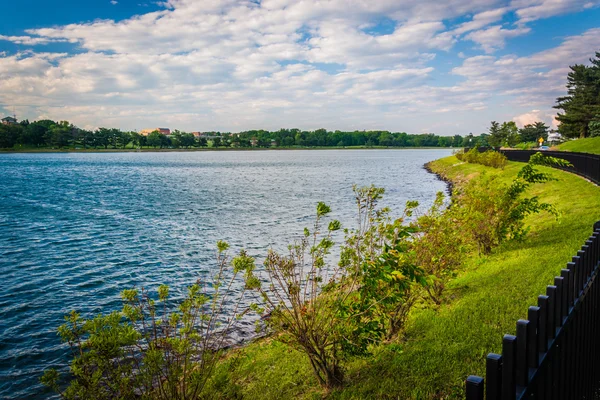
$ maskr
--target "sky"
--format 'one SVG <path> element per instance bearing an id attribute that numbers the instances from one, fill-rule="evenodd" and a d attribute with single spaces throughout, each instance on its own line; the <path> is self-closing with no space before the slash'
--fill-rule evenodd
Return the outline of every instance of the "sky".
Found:
<path id="1" fill-rule="evenodd" d="M 0 30 L 0 113 L 31 121 L 40 119 L 67 120 L 82 128 L 112 127 L 127 130 L 162 127 L 187 131 L 233 131 L 288 128 L 342 130 L 383 130 L 448 135 L 486 132 L 491 121 L 515 121 L 520 126 L 540 120 L 555 128 L 555 98 L 564 95 L 569 65 L 587 63 L 600 48 L 600 0 L 169 0 L 162 2 L 139 0 L 20 0 L 3 3 Z"/>

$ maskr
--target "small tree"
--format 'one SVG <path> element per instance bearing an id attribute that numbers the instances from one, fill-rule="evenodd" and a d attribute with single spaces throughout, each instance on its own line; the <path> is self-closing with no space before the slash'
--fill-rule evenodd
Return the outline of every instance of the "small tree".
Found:
<path id="1" fill-rule="evenodd" d="M 151 146 L 155 148 L 159 146 L 162 148 L 162 142 L 161 137 L 164 136 L 160 132 L 155 130 L 150 133 L 147 137 L 147 145 Z"/>
<path id="2" fill-rule="evenodd" d="M 460 221 L 451 209 L 445 209 L 444 196 L 443 192 L 438 192 L 434 203 L 426 214 L 418 218 L 414 224 L 416 231 L 413 236 L 412 245 L 417 265 L 425 271 L 427 283 L 424 287 L 429 298 L 437 305 L 441 304 L 443 291 L 448 280 L 455 276 L 455 271 L 462 264 L 463 258 L 467 252 L 469 247 L 462 231 Z"/>
<path id="3" fill-rule="evenodd" d="M 502 133 L 502 136 L 504 139 L 503 145 L 507 145 L 509 147 L 513 147 L 521 141 L 516 123 L 513 120 L 508 122 L 503 122 L 503 123 L 500 129 Z"/>
<path id="4" fill-rule="evenodd" d="M 354 330 L 353 335 L 363 350 L 367 345 L 383 338 L 390 339 L 401 333 L 410 310 L 418 298 L 416 286 L 425 284 L 423 271 L 417 265 L 413 256 L 411 238 L 416 228 L 405 223 L 407 218 L 411 217 L 418 203 L 414 201 L 408 201 L 401 218 L 391 220 L 389 207 L 379 208 L 378 204 L 384 194 L 384 188 L 369 187 L 354 188 L 357 207 L 358 227 L 352 231 L 346 230 L 346 237 L 340 258 L 340 264 L 348 274 L 347 280 L 355 290 L 347 303 L 342 304 L 343 312 L 352 318 Z"/>
<path id="5" fill-rule="evenodd" d="M 343 374 L 340 364 L 342 355 L 340 326 L 343 320 L 337 313 L 337 305 L 345 294 L 344 290 L 339 290 L 337 282 L 343 272 L 339 269 L 329 270 L 324 263 L 333 245 L 331 238 L 332 233 L 340 229 L 340 222 L 335 220 L 329 222 L 325 234 L 321 236 L 322 220 L 330 211 L 330 207 L 320 202 L 317 207 L 317 214 L 312 235 L 306 227 L 304 237 L 288 247 L 288 255 L 283 255 L 270 250 L 264 263 L 270 282 L 268 289 L 259 288 L 269 317 L 268 325 L 279 334 L 282 341 L 305 353 L 308 357 L 319 383 L 329 387 L 342 385 Z M 255 306 L 258 311 L 266 311 Z"/>
<path id="6" fill-rule="evenodd" d="M 254 307 L 261 312 L 266 310 L 270 316 L 269 326 L 280 335 L 280 339 L 306 354 L 320 384 L 329 388 L 341 385 L 343 381 L 343 361 L 347 355 L 367 353 L 370 344 L 383 340 L 389 331 L 398 332 L 412 302 L 406 300 L 413 283 L 421 276 L 406 254 L 411 229 L 403 224 L 402 218 L 392 222 L 388 216 L 389 209 L 377 209 L 377 203 L 383 194 L 383 189 L 371 187 L 355 189 L 358 208 L 358 229 L 346 231 L 346 241 L 341 250 L 340 262 L 336 265 L 327 264 L 334 244 L 332 234 L 341 228 L 339 221 L 331 220 L 326 225 L 323 221 L 331 209 L 323 203 L 318 203 L 316 219 L 312 232 L 306 228 L 303 237 L 289 247 L 286 256 L 270 250 L 265 262 L 270 284 L 268 288 L 259 288 L 266 309 Z M 417 203 L 409 203 L 408 211 L 415 207 Z"/>
<path id="7" fill-rule="evenodd" d="M 500 125 L 497 121 L 492 121 L 489 129 L 489 133 L 488 142 L 490 146 L 495 147 L 499 147 L 503 145 L 505 140 L 504 132 L 500 129 Z"/>
<path id="8" fill-rule="evenodd" d="M 548 136 L 548 131 L 549 127 L 542 122 L 536 122 L 533 124 L 528 124 L 519 130 L 519 133 L 523 142 L 535 142 L 537 143 L 540 138 L 547 140 Z"/>

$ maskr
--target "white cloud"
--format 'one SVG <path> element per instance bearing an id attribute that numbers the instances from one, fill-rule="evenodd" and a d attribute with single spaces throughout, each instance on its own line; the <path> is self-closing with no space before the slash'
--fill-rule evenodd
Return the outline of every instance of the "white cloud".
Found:
<path id="1" fill-rule="evenodd" d="M 500 20 L 509 9 L 506 7 L 499 8 L 482 12 L 473 16 L 472 20 L 461 24 L 456 28 L 454 29 L 453 33 L 458 34 L 463 34 L 467 32 L 480 29 Z"/>
<path id="2" fill-rule="evenodd" d="M 480 55 L 468 58 L 461 52 L 462 65 L 452 68 L 452 83 L 436 64 L 436 55 L 449 53 L 458 40 L 473 40 L 488 54 L 506 45 L 506 39 L 526 34 L 530 28 L 521 23 L 509 28 L 499 22 L 509 13 L 524 10 L 517 16 L 527 22 L 528 9 L 548 3 L 543 1 L 451 0 L 442 3 L 432 0 L 385 0 L 368 2 L 361 0 L 265 0 L 261 2 L 232 0 L 205 1 L 189 0 L 169 0 L 163 9 L 118 22 L 105 20 L 25 31 L 28 36 L 0 36 L 17 44 L 36 45 L 67 41 L 78 45 L 78 54 L 26 53 L 0 55 L 0 104 L 16 104 L 20 115 L 67 119 L 82 126 L 118 126 L 126 130 L 161 124 L 187 130 L 208 129 L 232 130 L 297 126 L 302 128 L 363 129 L 374 128 L 415 131 L 435 129 L 440 133 L 452 133 L 500 118 L 492 104 L 500 96 L 507 101 L 506 119 L 525 114 L 534 107 L 544 111 L 563 90 L 568 63 L 585 61 L 599 41 L 598 29 L 565 39 L 559 47 L 527 57 Z M 382 18 L 393 20 L 393 32 L 373 34 Z M 468 15 L 467 21 L 453 25 L 449 22 Z"/>
<path id="3" fill-rule="evenodd" d="M 598 6 L 600 3 L 598 0 L 589 1 L 585 0 L 513 0 L 511 5 L 517 9 L 516 13 L 519 18 L 521 23 L 524 23 L 558 15 L 590 8 Z"/>
<path id="4" fill-rule="evenodd" d="M 543 112 L 540 110 L 534 110 L 515 116 L 512 120 L 516 123 L 519 128 L 529 124 L 533 124 L 540 121 L 545 123 L 549 126 L 555 127 L 555 113 L 547 112 Z"/>
<path id="5" fill-rule="evenodd" d="M 535 116 L 539 116 L 544 122 L 552 123 L 555 112 L 552 108 L 557 97 L 565 93 L 566 76 L 569 71 L 569 65 L 577 63 L 587 63 L 590 56 L 590 49 L 594 49 L 600 41 L 600 27 L 586 31 L 582 34 L 565 38 L 559 46 L 523 57 L 519 57 L 512 55 L 502 57 L 486 56 L 477 56 L 466 59 L 460 67 L 454 68 L 452 72 L 466 79 L 462 86 L 467 90 L 479 91 L 505 97 L 509 99 L 514 108 L 529 110 L 537 108 Z M 505 116 L 506 120 L 521 117 L 520 121 L 525 121 L 526 117 L 531 117 L 531 111 Z"/>
<path id="6" fill-rule="evenodd" d="M 43 45 L 54 42 L 66 42 L 68 39 L 60 38 L 34 37 L 30 36 L 10 36 L 0 35 L 0 40 L 10 41 L 16 44 L 27 45 Z"/>
<path id="7" fill-rule="evenodd" d="M 497 25 L 485 29 L 472 32 L 467 35 L 466 38 L 478 43 L 486 53 L 491 53 L 496 50 L 504 48 L 507 39 L 524 35 L 530 32 L 530 28 L 525 27 L 521 27 L 513 29 L 506 29 L 499 25 Z"/>

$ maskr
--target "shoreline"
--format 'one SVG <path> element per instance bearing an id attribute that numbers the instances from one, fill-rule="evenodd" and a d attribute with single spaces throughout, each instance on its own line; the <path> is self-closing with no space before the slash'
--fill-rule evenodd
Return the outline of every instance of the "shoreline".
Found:
<path id="1" fill-rule="evenodd" d="M 434 175 L 441 181 L 445 183 L 446 183 L 446 189 L 449 197 L 452 198 L 455 184 L 452 180 L 445 176 L 440 173 L 436 172 L 433 170 L 431 164 L 439 160 L 434 160 L 424 164 L 423 167 L 426 171 Z"/>

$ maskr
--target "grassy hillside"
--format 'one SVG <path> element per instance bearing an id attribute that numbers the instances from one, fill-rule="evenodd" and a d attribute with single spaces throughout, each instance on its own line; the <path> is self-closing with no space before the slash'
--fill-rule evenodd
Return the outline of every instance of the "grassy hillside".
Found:
<path id="1" fill-rule="evenodd" d="M 600 189 L 577 176 L 560 171 L 551 170 L 558 181 L 535 186 L 532 192 L 543 200 L 555 204 L 562 214 L 560 222 L 548 215 L 538 215 L 528 219 L 531 231 L 525 242 L 504 244 L 488 256 L 482 257 L 475 254 L 466 260 L 464 268 L 448 286 L 448 302 L 438 308 L 423 306 L 413 312 L 403 341 L 379 347 L 372 357 L 349 360 L 347 374 L 348 384 L 342 389 L 327 394 L 318 387 L 307 360 L 300 354 L 273 340 L 263 340 L 233 352 L 219 367 L 214 389 L 220 398 L 275 399 L 291 398 L 316 399 L 325 397 L 333 399 L 439 399 L 463 397 L 463 382 L 468 374 L 484 374 L 486 354 L 501 351 L 502 334 L 515 333 L 516 320 L 527 317 L 527 306 L 536 304 L 538 296 L 567 263 L 591 233 L 593 223 L 600 219 Z M 434 162 L 433 169 L 444 174 L 451 179 L 476 176 L 482 173 L 499 174 L 506 183 L 512 180 L 523 164 L 512 162 L 502 171 L 478 165 L 460 163 L 454 156 Z"/>
<path id="2" fill-rule="evenodd" d="M 578 139 L 569 141 L 561 144 L 558 147 L 559 150 L 564 151 L 582 152 L 587 153 L 600 154 L 600 137 L 594 137 L 592 138 Z"/>

